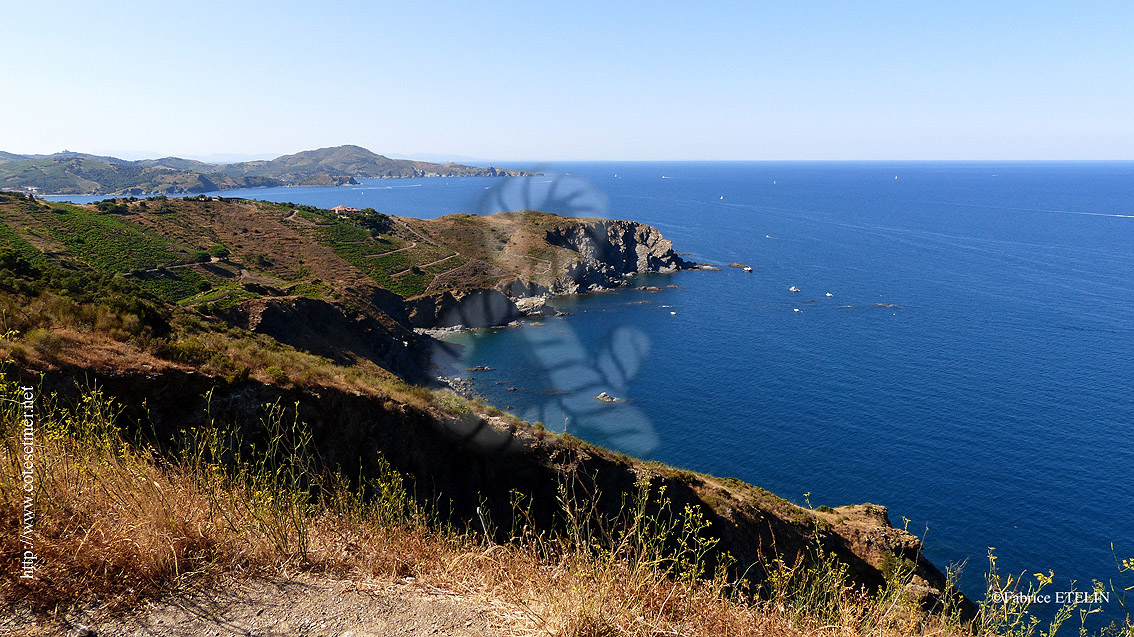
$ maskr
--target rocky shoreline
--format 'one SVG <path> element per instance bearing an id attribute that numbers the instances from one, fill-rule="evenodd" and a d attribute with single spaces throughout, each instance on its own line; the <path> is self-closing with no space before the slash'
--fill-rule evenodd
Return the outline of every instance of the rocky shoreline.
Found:
<path id="1" fill-rule="evenodd" d="M 547 302 L 552 298 L 632 287 L 631 279 L 637 275 L 655 273 L 664 274 L 687 270 L 711 270 L 719 268 L 685 260 L 673 249 L 673 245 L 653 226 L 631 221 L 611 220 L 596 220 L 583 224 L 565 224 L 547 232 L 545 239 L 549 244 L 575 252 L 577 256 L 554 273 L 546 273 L 541 277 L 519 275 L 490 289 L 480 288 L 421 296 L 406 301 L 410 322 L 417 332 L 432 336 L 445 335 L 464 329 L 505 326 L 525 317 L 541 315 Z"/>

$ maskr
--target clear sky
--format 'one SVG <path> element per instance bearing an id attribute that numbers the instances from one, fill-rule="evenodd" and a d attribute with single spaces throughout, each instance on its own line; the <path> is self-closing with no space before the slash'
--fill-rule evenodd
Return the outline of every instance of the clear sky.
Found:
<path id="1" fill-rule="evenodd" d="M 0 151 L 45 154 L 65 149 L 133 156 L 239 154 L 270 156 L 351 142 L 394 157 L 422 153 L 502 160 L 807 159 L 1134 159 L 1134 2 L 999 2 L 995 1 L 578 3 L 310 2 L 6 1 L 0 7 L 5 27 L 0 43 Z"/>

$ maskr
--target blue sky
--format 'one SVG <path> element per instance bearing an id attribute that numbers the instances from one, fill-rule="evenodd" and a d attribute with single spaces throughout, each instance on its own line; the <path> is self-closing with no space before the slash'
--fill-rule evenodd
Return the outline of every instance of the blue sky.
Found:
<path id="1" fill-rule="evenodd" d="M 502 160 L 809 159 L 1134 159 L 1134 3 L 952 2 L 577 3 L 542 3 L 200 2 L 52 2 L 0 4 L 6 26 L 0 49 L 4 89 L 0 94 L 0 151 L 44 154 L 65 149 L 135 156 L 237 154 L 271 156 L 350 142 L 393 156 L 429 154 Z"/>

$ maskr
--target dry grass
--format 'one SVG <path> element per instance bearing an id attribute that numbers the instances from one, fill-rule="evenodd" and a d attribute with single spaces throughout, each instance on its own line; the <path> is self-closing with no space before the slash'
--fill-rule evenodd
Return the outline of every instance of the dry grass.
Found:
<path id="1" fill-rule="evenodd" d="M 401 581 L 451 592 L 497 618 L 504 634 L 545 634 L 584 637 L 615 635 L 958 635 L 986 632 L 948 617 L 923 615 L 903 593 L 907 582 L 901 573 L 880 593 L 870 596 L 849 585 L 839 564 L 821 560 L 813 566 L 770 560 L 772 576 L 759 597 L 722 573 L 708 573 L 704 558 L 713 543 L 702 534 L 704 521 L 696 510 L 669 512 L 664 493 L 652 492 L 645 481 L 618 520 L 599 520 L 563 486 L 560 500 L 567 526 L 557 533 L 528 527 L 523 498 L 517 497 L 510 541 L 496 544 L 477 529 L 459 531 L 416 505 L 400 475 L 386 465 L 359 485 L 319 470 L 306 450 L 311 439 L 290 411 L 271 406 L 262 417 L 268 444 L 249 454 L 238 433 L 221 428 L 194 433 L 184 455 L 175 462 L 123 441 L 114 425 L 115 405 L 97 392 L 88 392 L 75 407 L 42 404 L 38 438 L 34 546 L 40 564 L 34 580 L 20 580 L 10 568 L 0 574 L 0 593 L 9 609 L 22 606 L 48 618 L 96 598 L 118 613 L 136 606 L 140 601 L 210 584 L 219 578 L 302 572 Z M 15 441 L 18 406 L 4 402 L 0 486 L 0 552 L 4 561 L 19 562 L 18 521 L 23 501 Z M 16 386 L 0 372 L 0 390 L 11 396 Z M 1032 634 L 999 626 L 998 634 Z"/>
<path id="2" fill-rule="evenodd" d="M 13 361 L 28 369 L 51 371 L 68 366 L 96 371 L 116 372 L 125 369 L 137 369 L 150 374 L 172 369 L 193 370 L 231 381 L 249 378 L 276 385 L 308 388 L 329 387 L 363 395 L 385 397 L 423 409 L 433 402 L 432 393 L 405 383 L 396 375 L 363 358 L 351 365 L 339 365 L 327 358 L 282 345 L 269 337 L 232 328 L 220 329 L 211 323 L 194 320 L 191 326 L 184 320 L 175 322 L 176 330 L 167 338 L 140 342 L 134 339 L 120 339 L 111 333 L 81 325 L 75 326 L 56 320 L 44 320 L 40 326 L 24 331 L 0 332 L 0 359 Z"/>

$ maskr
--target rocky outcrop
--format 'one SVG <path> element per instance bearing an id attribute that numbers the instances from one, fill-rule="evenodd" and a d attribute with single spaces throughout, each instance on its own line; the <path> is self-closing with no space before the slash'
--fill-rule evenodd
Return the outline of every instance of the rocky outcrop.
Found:
<path id="1" fill-rule="evenodd" d="M 867 504 L 842 506 L 818 515 L 832 525 L 833 538 L 848 551 L 858 556 L 878 574 L 867 571 L 854 574 L 864 580 L 888 575 L 899 569 L 907 569 L 912 572 L 906 591 L 928 609 L 941 602 L 945 593 L 945 576 L 922 555 L 923 545 L 919 538 L 906 530 L 893 528 L 886 509 L 883 505 Z M 966 615 L 975 609 L 963 605 L 961 609 Z M 872 583 L 880 584 L 880 580 L 874 579 Z"/>
<path id="2" fill-rule="evenodd" d="M 667 273 L 696 268 L 697 264 L 683 260 L 655 227 L 631 221 L 611 220 L 566 220 L 547 231 L 541 239 L 558 250 L 555 259 L 547 261 L 552 272 L 529 276 L 520 275 L 500 283 L 493 289 L 451 290 L 410 299 L 405 302 L 410 324 L 416 328 L 483 327 L 504 325 L 521 317 L 541 313 L 546 302 L 553 295 L 583 293 L 625 285 L 625 277 L 647 273 Z"/>
<path id="3" fill-rule="evenodd" d="M 550 244 L 577 252 L 579 257 L 551 286 L 552 291 L 558 293 L 576 293 L 611 287 L 625 276 L 651 272 L 664 273 L 693 268 L 695 264 L 685 261 L 674 251 L 672 243 L 662 237 L 661 232 L 651 226 L 631 221 L 611 220 L 601 220 L 560 226 L 547 232 L 546 241 Z"/>
<path id="4" fill-rule="evenodd" d="M 339 364 L 349 365 L 359 359 L 367 359 L 411 381 L 423 381 L 428 363 L 428 348 L 424 347 L 415 333 L 392 321 L 385 324 L 365 313 L 349 314 L 340 306 L 312 298 L 291 296 L 249 299 L 222 313 L 222 317 L 231 324 L 270 336 L 276 340 L 301 350 L 329 358 Z"/>
<path id="5" fill-rule="evenodd" d="M 422 296 L 406 301 L 410 324 L 416 328 L 443 328 L 454 327 L 473 328 L 503 325 L 522 317 L 523 313 L 517 306 L 515 301 L 500 290 L 490 289 L 475 289 L 466 291 L 448 291 L 438 294 Z"/>

